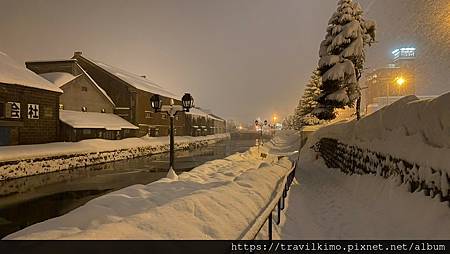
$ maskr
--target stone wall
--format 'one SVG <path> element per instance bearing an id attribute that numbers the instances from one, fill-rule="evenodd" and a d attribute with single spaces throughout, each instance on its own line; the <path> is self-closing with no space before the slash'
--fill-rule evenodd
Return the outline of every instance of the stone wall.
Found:
<path id="1" fill-rule="evenodd" d="M 405 184 L 410 192 L 423 191 L 425 195 L 433 197 L 438 196 L 441 201 L 450 201 L 450 197 L 448 192 L 449 186 L 449 178 L 446 170 L 428 167 L 427 165 L 420 165 L 406 161 L 400 158 L 396 158 L 389 155 L 360 148 L 356 146 L 342 143 L 335 139 L 323 138 L 314 146 L 314 150 L 318 151 L 325 161 L 328 168 L 338 168 L 343 172 L 347 174 L 369 174 L 381 176 L 385 178 L 394 177 L 398 184 Z"/>

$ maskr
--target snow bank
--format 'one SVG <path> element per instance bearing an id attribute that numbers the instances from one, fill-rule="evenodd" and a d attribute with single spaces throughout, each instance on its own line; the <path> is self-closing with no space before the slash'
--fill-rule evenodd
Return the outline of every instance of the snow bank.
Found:
<path id="1" fill-rule="evenodd" d="M 275 195 L 274 191 L 280 183 L 284 181 L 286 174 L 291 169 L 291 163 L 287 158 L 277 159 L 270 155 L 263 161 L 254 148 L 244 153 L 232 155 L 224 159 L 209 162 L 190 171 L 182 173 L 176 181 L 165 178 L 147 185 L 135 185 L 113 192 L 90 201 L 83 206 L 64 215 L 32 226 L 8 236 L 4 239 L 238 239 L 258 217 L 264 211 Z"/>
<path id="2" fill-rule="evenodd" d="M 415 163 L 424 166 L 444 170 L 449 174 L 450 170 L 450 114 L 447 112 L 450 107 L 450 92 L 436 98 L 421 100 L 414 96 L 407 96 L 384 108 L 358 121 L 353 121 L 335 124 L 324 127 L 317 131 L 313 137 L 308 140 L 307 147 L 302 152 L 302 157 L 307 157 L 311 155 L 310 147 L 316 143 L 322 138 L 333 138 L 338 140 L 343 143 L 350 145 L 355 145 L 361 148 L 403 159 L 411 163 Z"/>
<path id="3" fill-rule="evenodd" d="M 328 169 L 320 159 L 303 161 L 298 171 L 298 184 L 292 186 L 288 194 L 287 208 L 281 218 L 280 226 L 274 225 L 274 239 L 291 240 L 306 239 L 323 239 L 393 239 L 450 239 L 450 215 L 447 203 L 439 202 L 439 198 L 431 199 L 425 196 L 421 192 L 409 193 L 404 186 L 398 186 L 394 179 L 387 180 L 382 177 L 369 175 L 347 175 L 335 169 Z"/>
<path id="4" fill-rule="evenodd" d="M 168 151 L 169 137 L 143 137 L 141 138 L 129 138 L 121 140 L 113 140 L 95 139 L 85 140 L 78 142 L 62 142 L 34 145 L 6 146 L 0 147 L 0 180 L 4 180 L 38 174 L 51 172 L 98 164 L 108 162 L 150 155 Z M 176 149 L 185 149 L 208 144 L 229 138 L 229 133 L 198 137 L 180 136 L 175 136 L 175 143 Z"/>
<path id="5" fill-rule="evenodd" d="M 282 131 L 278 131 L 273 139 L 263 145 L 262 151 L 267 154 L 282 156 L 290 156 L 298 153 L 300 146 L 300 133 L 294 130 L 284 130 Z"/>

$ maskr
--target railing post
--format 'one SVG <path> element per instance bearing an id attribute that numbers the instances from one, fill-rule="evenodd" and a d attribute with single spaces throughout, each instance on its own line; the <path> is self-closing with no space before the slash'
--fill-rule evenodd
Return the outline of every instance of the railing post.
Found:
<path id="1" fill-rule="evenodd" d="M 272 240 L 272 211 L 271 211 L 269 216 L 268 219 L 268 230 L 269 240 Z"/>
<path id="2" fill-rule="evenodd" d="M 278 202 L 277 208 L 278 214 L 277 221 L 277 225 L 279 225 L 281 221 L 281 206 L 280 208 L 281 202 L 281 196 Z"/>

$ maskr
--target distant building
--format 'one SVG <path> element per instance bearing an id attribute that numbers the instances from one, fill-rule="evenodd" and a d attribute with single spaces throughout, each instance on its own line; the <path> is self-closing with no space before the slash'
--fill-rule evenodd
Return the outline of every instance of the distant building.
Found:
<path id="1" fill-rule="evenodd" d="M 209 116 L 208 116 L 211 122 L 210 122 L 212 126 L 209 128 L 213 130 L 211 134 L 219 134 L 224 133 L 227 131 L 226 128 L 226 120 L 218 116 L 213 114 L 209 114 Z"/>
<path id="2" fill-rule="evenodd" d="M 415 61 L 416 57 L 416 48 L 412 47 L 401 47 L 403 48 L 398 48 L 396 49 L 392 52 L 393 56 L 393 63 L 397 66 L 405 68 L 413 68 L 414 66 Z"/>
<path id="3" fill-rule="evenodd" d="M 199 108 L 192 108 L 190 111 L 185 113 L 186 117 L 186 124 L 185 131 L 187 135 L 196 136 L 201 136 L 217 134 L 224 133 L 226 132 L 226 121 L 223 119 L 217 116 Z"/>
<path id="4" fill-rule="evenodd" d="M 416 49 L 411 47 L 407 48 L 400 48 L 393 51 L 393 63 L 389 64 L 388 66 L 375 69 L 365 74 L 363 81 L 363 106 L 365 106 L 364 111 L 373 111 L 373 108 L 379 108 L 380 98 L 384 98 L 385 102 L 382 104 L 387 105 L 393 102 L 393 98 L 400 98 L 404 96 L 416 94 L 416 74 L 415 67 Z"/>
<path id="5" fill-rule="evenodd" d="M 58 140 L 59 132 L 59 96 L 64 92 L 52 83 L 48 81 L 18 64 L 3 52 L 0 52 L 0 145 L 32 144 L 53 142 Z"/>

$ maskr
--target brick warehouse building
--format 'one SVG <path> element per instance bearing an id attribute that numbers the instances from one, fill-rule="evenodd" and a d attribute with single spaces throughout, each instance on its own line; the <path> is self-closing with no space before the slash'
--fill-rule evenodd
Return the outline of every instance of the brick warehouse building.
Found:
<path id="1" fill-rule="evenodd" d="M 114 102 L 116 106 L 115 113 L 135 125 L 139 127 L 138 136 L 150 135 L 153 136 L 165 136 L 169 134 L 169 119 L 166 113 L 154 113 L 150 105 L 150 99 L 153 94 L 160 94 L 164 104 L 169 104 L 170 99 L 174 99 L 175 104 L 181 105 L 181 97 L 167 91 L 157 84 L 151 81 L 144 76 L 140 76 L 118 68 L 87 58 L 80 52 L 75 52 L 73 59 L 77 59 L 78 63 L 109 96 Z M 178 113 L 174 121 L 175 135 L 184 135 L 185 118 L 184 113 Z"/>
<path id="2" fill-rule="evenodd" d="M 25 63 L 27 68 L 32 71 L 51 82 L 64 91 L 64 92 L 60 97 L 60 109 L 78 111 L 82 111 L 83 107 L 87 112 L 97 112 L 114 113 L 115 104 L 106 93 L 78 64 L 75 59 L 69 59 L 67 60 L 39 61 L 30 61 Z"/>
<path id="3" fill-rule="evenodd" d="M 18 64 L 3 52 L 0 52 L 0 145 L 32 144 L 53 142 L 58 140 L 59 132 L 59 97 L 63 91 L 46 80 Z"/>
<path id="4" fill-rule="evenodd" d="M 185 130 L 186 135 L 197 136 L 203 136 L 224 133 L 226 132 L 226 121 L 223 119 L 215 115 L 210 113 L 206 110 L 197 107 L 193 107 L 189 112 L 185 113 L 186 117 L 186 121 Z"/>

